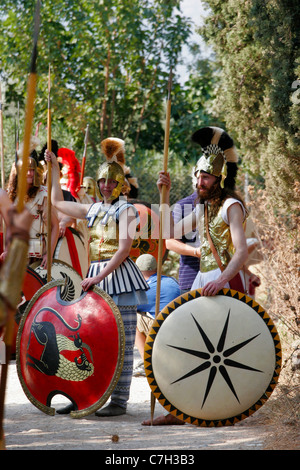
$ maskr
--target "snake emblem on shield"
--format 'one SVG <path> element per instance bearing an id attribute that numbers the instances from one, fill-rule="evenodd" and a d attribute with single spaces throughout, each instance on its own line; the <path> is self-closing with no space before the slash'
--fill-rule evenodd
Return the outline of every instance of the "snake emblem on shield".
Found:
<path id="1" fill-rule="evenodd" d="M 73 327 L 67 324 L 63 317 L 54 309 L 50 307 L 39 309 L 31 326 L 31 331 L 35 339 L 42 347 L 40 357 L 34 357 L 27 352 L 27 366 L 32 367 L 44 374 L 52 376 L 54 375 L 65 380 L 82 381 L 94 373 L 94 367 L 92 361 L 93 356 L 90 347 L 83 342 L 78 332 L 81 326 L 82 318 L 78 314 L 76 320 L 77 326 Z M 58 318 L 71 334 L 67 336 L 56 332 L 55 325 L 49 321 L 37 321 L 37 317 L 44 311 L 50 312 Z M 28 348 L 29 349 L 31 339 L 29 339 Z"/>

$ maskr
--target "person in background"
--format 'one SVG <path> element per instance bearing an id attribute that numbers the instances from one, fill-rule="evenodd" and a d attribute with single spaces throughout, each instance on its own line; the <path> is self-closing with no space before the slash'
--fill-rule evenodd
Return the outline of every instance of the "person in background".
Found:
<path id="1" fill-rule="evenodd" d="M 51 259 L 52 261 L 54 252 L 59 236 L 59 223 L 56 210 L 51 206 L 51 237 L 48 241 L 47 228 L 47 187 L 43 185 L 43 167 L 39 161 L 37 153 L 35 149 L 39 143 L 39 140 L 32 136 L 31 143 L 30 154 L 28 160 L 27 183 L 27 191 L 25 199 L 25 203 L 27 208 L 34 217 L 30 231 L 28 255 L 28 264 L 32 264 L 36 261 L 41 261 L 41 267 L 47 268 L 47 247 L 49 242 L 51 246 Z M 18 152 L 18 159 L 17 163 L 13 163 L 7 188 L 7 193 L 11 202 L 16 202 L 17 196 L 18 174 L 20 170 L 21 166 L 23 147 L 21 146 Z"/>
<path id="2" fill-rule="evenodd" d="M 142 360 L 144 356 L 144 348 L 147 336 L 151 328 L 155 318 L 157 283 L 157 263 L 155 257 L 150 254 L 144 254 L 137 257 L 136 264 L 143 275 L 149 286 L 147 293 L 148 302 L 145 304 L 139 305 L 137 309 L 137 327 L 135 344 L 139 352 Z M 169 303 L 180 295 L 180 289 L 177 280 L 173 277 L 162 275 L 161 277 L 160 292 L 160 299 L 159 312 Z M 145 375 L 143 360 L 139 362 L 134 371 L 134 376 Z"/>
<path id="3" fill-rule="evenodd" d="M 125 337 L 125 353 L 122 371 L 118 382 L 112 393 L 110 403 L 102 409 L 96 411 L 96 415 L 101 417 L 122 415 L 126 413 L 129 398 L 133 367 L 133 355 L 136 327 L 136 316 L 137 305 L 145 303 L 147 298 L 146 293 L 149 287 L 138 268 L 129 256 L 139 220 L 138 210 L 121 195 L 125 178 L 122 166 L 125 150 L 123 140 L 115 138 L 108 138 L 101 142 L 101 148 L 107 160 L 98 169 L 97 182 L 102 200 L 98 203 L 82 204 L 64 201 L 59 179 L 60 172 L 57 160 L 54 154 L 46 150 L 45 159 L 52 162 L 52 204 L 60 211 L 77 219 L 87 219 L 90 237 L 89 254 L 91 262 L 87 276 L 81 283 L 83 290 L 87 291 L 96 284 L 109 294 L 119 309 L 123 320 Z M 72 403 L 63 409 L 59 413 L 69 413 L 74 409 Z"/>
<path id="4" fill-rule="evenodd" d="M 199 263 L 200 253 L 199 246 L 200 244 L 198 231 L 195 229 L 185 235 L 183 235 L 181 239 L 166 239 L 166 248 L 180 255 L 179 264 L 179 283 L 181 294 L 191 290 L 192 285 L 199 270 Z M 197 191 L 194 191 L 193 193 L 177 202 L 173 209 L 173 216 L 175 224 L 185 217 L 189 215 L 195 207 L 195 202 L 197 198 Z"/>
<path id="5" fill-rule="evenodd" d="M 98 202 L 100 201 L 99 192 L 96 182 L 93 178 L 89 176 L 85 176 L 83 179 L 83 186 L 87 195 L 91 197 L 91 198 L 94 202 Z"/>

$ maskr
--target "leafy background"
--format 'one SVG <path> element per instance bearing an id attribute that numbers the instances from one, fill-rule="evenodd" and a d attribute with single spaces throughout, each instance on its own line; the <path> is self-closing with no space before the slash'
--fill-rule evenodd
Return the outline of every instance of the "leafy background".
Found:
<path id="1" fill-rule="evenodd" d="M 182 13 L 182 0 L 43 0 L 38 48 L 38 82 L 33 133 L 37 130 L 42 146 L 47 139 L 48 70 L 51 66 L 52 137 L 63 147 L 73 148 L 80 162 L 83 154 L 85 130 L 89 124 L 90 136 L 87 151 L 86 175 L 94 176 L 103 158 L 100 151 L 100 141 L 113 135 L 126 141 L 126 161 L 140 185 L 139 198 L 149 203 L 159 203 L 156 182 L 158 172 L 162 169 L 167 91 L 169 72 L 173 70 L 171 126 L 169 145 L 169 168 L 172 178 L 171 204 L 192 192 L 192 169 L 199 156 L 199 149 L 192 145 L 190 138 L 193 131 L 205 125 L 222 126 L 233 137 L 240 156 L 239 188 L 248 202 L 260 247 L 261 262 L 253 267 L 263 280 L 257 296 L 274 318 L 284 344 L 282 393 L 277 401 L 285 404 L 276 409 L 277 397 L 272 415 L 278 414 L 278 443 L 271 442 L 270 448 L 284 448 L 283 436 L 288 436 L 287 428 L 282 429 L 282 412 L 292 425 L 299 416 L 299 382 L 297 374 L 300 366 L 299 312 L 300 244 L 299 236 L 300 218 L 300 145 L 299 123 L 300 87 L 300 3 L 295 0 L 201 0 L 191 19 Z M 28 70 L 30 61 L 35 0 L 2 0 L 0 7 L 0 74 L 1 78 L 5 180 L 8 176 L 15 154 L 17 136 L 22 141 Z M 212 52 L 208 55 L 192 38 L 193 19 L 198 21 L 203 7 L 205 15 L 197 31 L 202 43 Z M 171 252 L 165 266 L 170 273 L 176 274 L 178 257 Z M 188 76 L 183 84 L 178 73 L 178 65 L 187 64 Z M 188 47 L 191 60 L 181 54 Z M 285 447 L 292 448 L 291 439 Z"/>

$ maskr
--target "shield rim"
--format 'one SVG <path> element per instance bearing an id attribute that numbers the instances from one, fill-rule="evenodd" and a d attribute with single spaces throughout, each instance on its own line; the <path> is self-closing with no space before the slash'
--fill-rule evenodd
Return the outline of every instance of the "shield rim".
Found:
<path id="1" fill-rule="evenodd" d="M 32 275 L 38 278 L 38 281 L 41 281 L 41 284 L 42 286 L 46 284 L 46 283 L 36 270 L 30 265 L 29 264 L 26 268 L 26 272 L 27 271 Z"/>
<path id="2" fill-rule="evenodd" d="M 55 259 L 52 260 L 51 271 L 51 278 L 52 276 L 52 266 L 57 265 L 55 266 L 60 265 L 63 269 L 63 267 L 67 268 L 69 271 L 68 275 L 71 279 L 71 274 L 76 278 L 72 278 L 73 281 L 82 282 L 83 278 L 70 264 L 55 258 Z M 43 278 L 36 269 L 40 267 L 42 260 L 38 260 L 34 262 L 29 266 L 43 279 L 45 279 L 45 284 L 47 284 L 47 276 L 46 274 Z M 60 277 L 57 279 L 53 279 L 49 282 L 52 282 L 60 280 L 64 280 L 64 278 Z M 47 274 L 47 271 L 44 267 L 43 269 L 46 273 Z"/>
<path id="3" fill-rule="evenodd" d="M 36 290 L 38 290 L 46 284 L 46 282 L 34 269 L 27 265 L 25 275 L 23 282 L 22 288 L 22 292 L 24 295 L 24 284 L 26 279 L 26 275 L 28 275 L 28 274 L 34 278 L 40 285 L 39 289 Z M 17 333 L 21 319 L 23 315 L 23 314 L 19 315 L 19 306 L 18 304 L 16 311 L 14 319 L 15 321 L 15 326 L 14 324 L 15 330 L 13 342 L 13 354 L 17 353 L 16 352 L 16 343 Z"/>
<path id="4" fill-rule="evenodd" d="M 96 293 L 106 301 L 110 307 L 116 321 L 119 335 L 118 340 L 118 355 L 117 366 L 110 383 L 103 395 L 93 404 L 85 409 L 79 410 L 71 411 L 70 416 L 73 418 L 81 418 L 93 413 L 103 406 L 111 395 L 119 380 L 122 370 L 124 360 L 125 348 L 125 335 L 123 321 L 119 309 L 111 297 L 103 290 L 97 286 L 93 286 L 90 290 Z M 20 345 L 23 329 L 27 318 L 33 305 L 43 293 L 52 288 L 64 285 L 64 279 L 60 279 L 58 280 L 54 280 L 41 287 L 34 295 L 28 304 L 22 316 L 17 335 L 16 348 L 16 357 L 17 373 L 24 392 L 30 402 L 37 408 L 46 414 L 51 416 L 55 415 L 56 410 L 53 407 L 42 404 L 32 395 L 27 386 L 22 375 L 20 356 Z M 69 304 L 73 304 L 79 301 L 86 293 L 85 291 L 80 297 L 67 303 Z"/>
<path id="5" fill-rule="evenodd" d="M 53 258 L 52 263 L 53 264 L 60 264 L 67 267 L 69 269 L 75 271 L 75 272 L 82 281 L 83 278 L 74 268 L 73 266 L 66 262 L 56 258 Z M 39 275 L 39 273 L 35 270 L 40 267 L 41 261 L 42 260 L 37 260 L 30 264 L 29 267 L 32 269 Z M 51 280 L 50 282 L 52 282 Z"/>
<path id="6" fill-rule="evenodd" d="M 244 302 L 256 311 L 256 312 L 262 319 L 269 330 L 274 344 L 275 358 L 275 363 L 273 375 L 267 388 L 260 398 L 250 407 L 246 410 L 239 414 L 228 418 L 215 420 L 203 419 L 192 416 L 175 407 L 161 391 L 155 378 L 155 374 L 152 368 L 152 357 L 154 342 L 157 334 L 161 326 L 167 317 L 177 308 L 187 302 L 202 296 L 200 288 L 181 295 L 168 304 L 158 315 L 153 324 L 146 339 L 144 354 L 144 364 L 146 376 L 149 385 L 154 396 L 159 402 L 170 414 L 187 423 L 202 427 L 212 427 L 231 426 L 248 417 L 259 409 L 268 399 L 271 395 L 278 382 L 281 369 L 281 359 L 282 359 L 280 338 L 276 328 L 273 322 L 267 313 L 255 300 L 243 293 L 230 289 L 225 288 L 219 291 L 217 295 L 222 295 L 234 298 Z"/>

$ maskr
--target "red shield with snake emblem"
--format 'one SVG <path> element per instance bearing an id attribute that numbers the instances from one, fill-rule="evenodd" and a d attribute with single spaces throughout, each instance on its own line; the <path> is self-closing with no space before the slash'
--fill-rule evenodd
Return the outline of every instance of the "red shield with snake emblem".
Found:
<path id="1" fill-rule="evenodd" d="M 55 413 L 55 409 L 51 407 L 51 401 L 54 396 L 59 394 L 65 396 L 73 403 L 75 410 L 71 412 L 71 417 L 82 417 L 94 412 L 104 404 L 111 394 L 120 376 L 124 355 L 124 331 L 120 312 L 110 296 L 100 289 L 96 287 L 84 293 L 77 299 L 70 302 L 61 299 L 61 291 L 64 284 L 64 280 L 56 280 L 49 283 L 39 290 L 29 304 L 21 320 L 17 340 L 17 368 L 20 381 L 26 396 L 37 408 L 50 415 Z"/>
<path id="2" fill-rule="evenodd" d="M 134 239 L 130 253 L 130 257 L 134 262 L 141 254 L 150 254 L 158 260 L 159 231 L 159 216 L 149 204 L 141 201 L 130 200 L 130 201 L 138 211 L 140 217 L 140 221 L 135 239 Z M 163 262 L 167 255 L 167 250 L 165 245 L 165 241 L 163 241 Z"/>
<path id="3" fill-rule="evenodd" d="M 21 294 L 21 301 L 17 307 L 17 311 L 15 317 L 14 329 L 14 333 L 12 345 L 12 354 L 14 355 L 16 352 L 16 341 L 19 323 L 22 316 L 29 302 L 33 296 L 41 287 L 45 285 L 46 281 L 40 277 L 38 273 L 34 271 L 31 267 L 27 266 L 24 278 L 23 283 Z"/>

